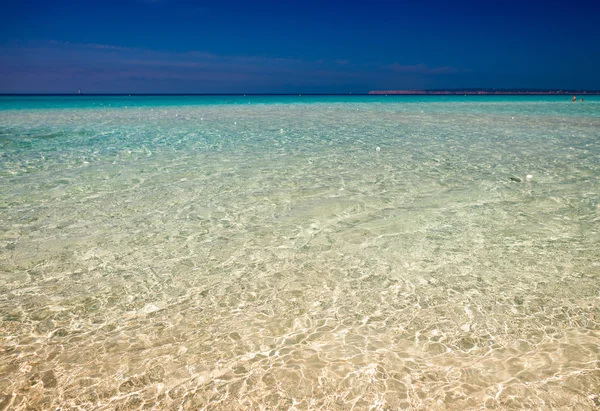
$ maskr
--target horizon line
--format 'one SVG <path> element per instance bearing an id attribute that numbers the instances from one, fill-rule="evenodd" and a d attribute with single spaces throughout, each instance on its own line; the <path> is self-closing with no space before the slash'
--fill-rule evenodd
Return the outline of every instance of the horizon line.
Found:
<path id="1" fill-rule="evenodd" d="M 143 93 L 129 93 L 125 92 L 113 93 L 94 92 L 90 93 L 48 93 L 40 92 L 6 93 L 0 92 L 0 96 L 114 96 L 242 96 L 351 96 L 420 96 L 461 95 L 465 93 L 468 95 L 479 95 L 483 96 L 490 95 L 568 95 L 576 93 L 593 94 L 600 94 L 600 90 L 584 89 L 506 89 L 483 88 L 481 89 L 476 88 L 458 88 L 454 89 L 427 89 L 377 90 L 355 93 L 351 92 L 347 93 L 245 93 L 160 93 L 153 92 Z"/>

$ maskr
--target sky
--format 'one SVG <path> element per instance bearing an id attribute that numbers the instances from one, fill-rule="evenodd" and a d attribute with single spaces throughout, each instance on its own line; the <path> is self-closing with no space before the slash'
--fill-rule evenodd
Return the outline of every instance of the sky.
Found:
<path id="1" fill-rule="evenodd" d="M 85 93 L 363 93 L 373 90 L 404 89 L 495 88 L 578 89 L 600 89 L 600 1 L 477 0 L 366 1 L 286 0 L 271 1 L 111 0 L 0 0 L 3 21 L 0 27 L 0 93 L 76 93 L 79 88 Z"/>

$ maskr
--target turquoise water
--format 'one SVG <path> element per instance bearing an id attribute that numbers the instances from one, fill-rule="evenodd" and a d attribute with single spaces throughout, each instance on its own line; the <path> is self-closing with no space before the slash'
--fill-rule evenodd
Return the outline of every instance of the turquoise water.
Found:
<path id="1" fill-rule="evenodd" d="M 600 398 L 600 97 L 586 95 L 584 103 L 572 103 L 563 97 L 477 96 L 458 97 L 342 96 L 134 96 L 20 97 L 0 96 L 0 405 L 15 409 L 293 409 L 300 410 L 401 409 L 596 409 Z"/>
<path id="2" fill-rule="evenodd" d="M 188 106 L 207 106 L 227 104 L 235 105 L 248 104 L 252 105 L 283 104 L 368 103 L 382 105 L 397 111 L 398 107 L 390 107 L 390 103 L 401 103 L 413 105 L 428 103 L 428 109 L 453 110 L 485 111 L 489 103 L 493 103 L 495 111 L 518 112 L 526 110 L 532 114 L 543 115 L 575 115 L 598 116 L 598 104 L 600 104 L 600 95 L 581 95 L 587 104 L 568 106 L 561 103 L 571 101 L 571 96 L 515 96 L 505 95 L 493 96 L 489 95 L 475 96 L 449 96 L 355 95 L 244 95 L 191 95 L 187 96 L 167 95 L 127 95 L 115 96 L 111 95 L 49 96 L 18 96 L 0 95 L 0 110 L 59 108 L 65 109 L 102 108 L 128 108 Z M 462 103 L 460 104 L 445 104 L 441 107 L 436 103 Z"/>

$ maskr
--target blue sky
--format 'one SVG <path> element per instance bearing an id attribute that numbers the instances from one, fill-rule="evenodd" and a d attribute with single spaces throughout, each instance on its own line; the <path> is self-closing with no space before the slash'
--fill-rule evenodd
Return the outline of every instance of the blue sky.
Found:
<path id="1" fill-rule="evenodd" d="M 76 92 L 78 88 L 90 93 L 357 93 L 378 89 L 462 88 L 577 88 L 600 89 L 600 34 L 597 21 L 600 16 L 600 1 L 501 1 L 427 1 L 413 2 L 391 1 L 227 1 L 211 2 L 180 0 L 32 0 L 0 1 L 4 23 L 0 30 L 0 93 L 45 93 Z"/>

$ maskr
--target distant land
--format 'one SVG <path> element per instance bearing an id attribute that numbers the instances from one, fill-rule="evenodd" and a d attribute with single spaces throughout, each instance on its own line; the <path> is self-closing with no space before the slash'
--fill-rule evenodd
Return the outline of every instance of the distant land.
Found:
<path id="1" fill-rule="evenodd" d="M 432 89 L 430 90 L 379 90 L 371 91 L 367 94 L 382 95 L 460 95 L 555 95 L 600 94 L 600 90 L 550 90 L 528 89 Z"/>

